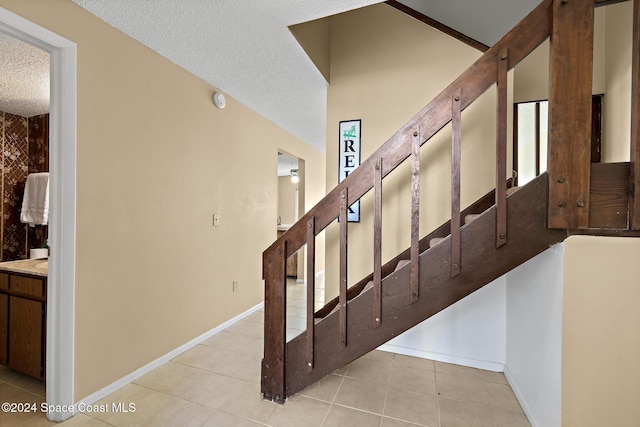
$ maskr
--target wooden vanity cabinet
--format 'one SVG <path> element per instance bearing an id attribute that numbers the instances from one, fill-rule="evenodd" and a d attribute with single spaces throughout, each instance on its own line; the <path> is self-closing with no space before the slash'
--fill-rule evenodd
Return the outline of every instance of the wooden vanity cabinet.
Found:
<path id="1" fill-rule="evenodd" d="M 45 371 L 45 338 L 46 306 L 46 278 L 2 272 L 0 276 L 0 363 L 8 366 L 14 370 L 39 379 L 44 379 Z M 9 286 L 3 288 L 5 283 Z"/>

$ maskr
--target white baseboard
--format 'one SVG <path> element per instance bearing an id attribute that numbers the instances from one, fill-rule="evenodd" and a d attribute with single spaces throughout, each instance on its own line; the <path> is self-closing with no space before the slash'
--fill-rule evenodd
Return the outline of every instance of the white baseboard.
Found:
<path id="1" fill-rule="evenodd" d="M 142 367 L 95 392 L 76 403 L 75 408 L 91 405 L 100 400 L 158 367 L 205 340 L 227 328 L 234 323 L 263 308 L 265 302 L 261 302 L 248 310 L 210 330 L 175 349 L 149 363 Z"/>
<path id="2" fill-rule="evenodd" d="M 526 399 L 524 399 L 524 395 L 520 389 L 517 381 L 515 381 L 513 376 L 505 364 L 504 374 L 509 384 L 522 408 L 529 421 L 530 425 L 533 427 L 542 427 L 540 423 L 537 421 L 534 413 L 529 406 Z"/>
<path id="3" fill-rule="evenodd" d="M 376 349 L 380 350 L 410 356 L 433 360 L 448 363 L 482 369 L 497 372 L 504 372 L 504 363 L 499 362 L 479 360 L 452 355 L 425 351 L 416 349 L 389 344 L 384 344 Z"/>

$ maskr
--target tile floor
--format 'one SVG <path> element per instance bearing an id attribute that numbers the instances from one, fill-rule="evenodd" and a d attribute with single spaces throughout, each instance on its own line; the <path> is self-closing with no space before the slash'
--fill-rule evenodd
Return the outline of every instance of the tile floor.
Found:
<path id="1" fill-rule="evenodd" d="M 310 426 L 359 426 L 391 427 L 414 426 L 447 427 L 460 426 L 531 427 L 503 374 L 380 351 L 373 351 L 289 399 L 283 406 L 262 400 L 259 388 L 260 366 L 263 343 L 263 312 L 259 311 L 243 319 L 110 395 L 95 405 L 135 403 L 135 412 L 80 413 L 60 426 L 221 426 L 226 427 L 275 426 L 299 427 Z M 44 386 L 40 383 L 17 374 L 6 368 L 0 368 L 0 402 L 44 402 Z M 289 285 L 289 336 L 299 333 L 304 324 L 302 314 L 304 307 L 303 286 L 291 281 Z M 54 425 L 41 414 L 12 414 L 0 412 L 0 425 L 32 427 Z"/>

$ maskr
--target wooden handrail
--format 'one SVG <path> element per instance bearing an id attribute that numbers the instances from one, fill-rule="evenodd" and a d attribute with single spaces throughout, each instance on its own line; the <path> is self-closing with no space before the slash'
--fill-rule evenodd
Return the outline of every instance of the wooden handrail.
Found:
<path id="1" fill-rule="evenodd" d="M 347 280 L 347 208 L 369 191 L 381 182 L 385 177 L 451 121 L 455 120 L 452 146 L 454 157 L 453 169 L 458 171 L 453 195 L 451 233 L 459 235 L 460 216 L 459 177 L 460 123 L 461 113 L 491 86 L 498 83 L 500 106 L 506 71 L 514 67 L 548 37 L 551 31 L 552 0 L 544 0 L 541 4 L 419 112 L 345 179 L 330 192 L 263 253 L 263 277 L 265 281 L 265 311 L 269 317 L 276 317 L 265 322 L 265 356 L 263 362 L 262 392 L 267 399 L 283 402 L 285 398 L 286 316 L 285 265 L 287 259 L 339 217 L 340 225 L 339 335 L 342 346 L 348 345 L 347 306 L 348 297 Z M 460 244 L 458 236 L 457 246 L 452 245 L 451 274 L 456 275 L 460 270 Z M 307 361 L 309 368 L 313 368 L 313 331 L 307 330 Z M 417 258 L 412 270 L 416 276 L 416 288 L 411 290 L 411 301 L 417 300 Z M 412 259 L 417 257 L 419 239 L 412 236 Z M 506 134 L 498 124 L 498 146 Z M 499 120 L 506 120 L 505 107 L 499 107 Z M 315 245 L 311 242 L 309 258 L 315 256 Z M 375 272 L 375 282 L 380 280 L 381 270 Z M 506 155 L 499 154 L 497 161 L 506 161 Z M 506 197 L 502 190 L 498 190 L 499 197 Z M 381 224 L 381 217 L 373 222 Z M 418 144 L 412 142 L 419 137 Z M 498 167 L 498 173 L 505 170 Z M 381 304 L 378 298 L 374 304 Z M 376 292 L 380 292 L 378 282 Z M 503 175 L 498 180 L 507 178 Z"/>

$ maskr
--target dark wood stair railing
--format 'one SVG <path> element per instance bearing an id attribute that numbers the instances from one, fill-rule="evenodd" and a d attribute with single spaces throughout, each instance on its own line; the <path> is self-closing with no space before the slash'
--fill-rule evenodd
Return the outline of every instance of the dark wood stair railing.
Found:
<path id="1" fill-rule="evenodd" d="M 347 363 L 362 354 L 363 345 L 353 341 L 364 340 L 372 348 L 384 342 L 421 316 L 443 308 L 482 285 L 502 268 L 514 268 L 514 257 L 507 262 L 496 255 L 491 255 L 499 268 L 484 273 L 472 270 L 479 267 L 477 249 L 487 251 L 484 228 L 491 222 L 491 251 L 526 241 L 521 220 L 516 227 L 507 222 L 512 207 L 507 202 L 506 181 L 507 73 L 552 34 L 552 26 L 575 24 L 572 9 L 577 9 L 576 16 L 586 16 L 594 0 L 571 0 L 569 7 L 566 0 L 545 0 L 397 132 L 263 253 L 263 277 L 265 281 L 265 346 L 262 368 L 262 393 L 266 399 L 282 402 L 305 385 L 328 374 L 331 366 L 318 358 L 332 352 L 335 360 Z M 460 175 L 461 113 L 495 83 L 497 88 L 496 188 L 488 211 L 461 232 L 461 219 L 465 213 L 460 206 Z M 420 239 L 418 226 L 419 202 L 420 147 L 452 121 L 452 217 L 450 223 L 439 228 L 439 232 L 450 236 L 429 251 L 427 239 Z M 411 180 L 412 204 L 411 247 L 395 259 L 411 259 L 410 266 L 388 276 L 396 265 L 391 262 L 381 266 L 382 180 L 412 155 Z M 374 266 L 372 276 L 349 289 L 347 282 L 348 207 L 373 188 L 374 192 Z M 339 219 L 340 251 L 338 313 L 329 314 L 327 307 L 314 314 L 315 238 L 335 219 Z M 305 245 L 307 252 L 307 331 L 289 344 L 304 342 L 302 360 L 298 351 L 288 352 L 286 338 L 286 260 Z M 567 230 L 546 230 L 546 218 L 539 218 L 546 205 L 537 200 L 537 206 L 522 208 L 523 202 L 513 208 L 524 219 L 528 209 L 534 217 L 539 243 L 534 252 L 564 238 Z M 448 252 L 446 263 L 451 283 L 464 286 L 446 291 L 447 297 L 433 292 L 443 278 L 436 272 L 424 269 L 426 256 L 441 258 L 443 249 Z M 552 180 L 543 175 L 529 191 L 544 201 Z M 410 320 L 404 320 L 395 315 L 388 319 L 389 311 L 388 303 L 409 311 L 424 310 Z M 352 312 L 349 305 L 367 300 L 370 296 L 368 320 L 362 320 L 363 309 Z M 402 281 L 392 281 L 398 288 L 382 288 L 389 278 L 403 278 L 406 273 L 406 287 L 401 285 Z M 561 71 L 552 75 L 566 77 L 572 67 L 560 67 Z M 472 272 L 464 266 L 466 256 L 470 257 Z M 558 40 L 566 36 L 561 30 L 553 44 L 562 45 Z M 360 294 L 372 278 L 372 289 Z M 569 217 L 584 217 L 574 209 Z M 404 303 L 397 303 L 402 288 Z M 511 243 L 510 233 L 515 233 L 516 243 Z M 316 317 L 327 317 L 316 326 Z M 588 172 L 578 178 L 590 180 Z M 575 36 L 568 45 L 577 44 Z M 524 263 L 524 251 L 518 250 Z M 334 332 L 327 335 L 329 324 Z M 288 357 L 293 363 L 287 369 Z M 479 240 L 468 241 L 470 235 Z M 296 378 L 287 378 L 288 372 Z"/>

